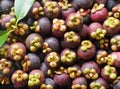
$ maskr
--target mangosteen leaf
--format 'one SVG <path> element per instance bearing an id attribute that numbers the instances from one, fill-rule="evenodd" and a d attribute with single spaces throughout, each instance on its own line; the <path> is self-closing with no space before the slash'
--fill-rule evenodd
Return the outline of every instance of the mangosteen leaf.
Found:
<path id="1" fill-rule="evenodd" d="M 15 0 L 14 4 L 16 19 L 17 17 L 17 22 L 16 23 L 18 23 L 18 21 L 22 19 L 26 16 L 33 4 L 35 0 Z"/>
<path id="2" fill-rule="evenodd" d="M 1 30 L 0 33 L 0 47 L 5 43 L 9 35 L 12 31 L 5 30 Z"/>

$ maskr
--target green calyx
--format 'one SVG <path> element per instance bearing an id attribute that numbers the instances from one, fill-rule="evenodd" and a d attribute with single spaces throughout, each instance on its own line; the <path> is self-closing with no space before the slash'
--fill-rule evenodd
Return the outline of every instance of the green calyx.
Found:
<path id="1" fill-rule="evenodd" d="M 34 18 L 37 19 L 41 16 L 45 15 L 44 14 L 43 9 L 43 7 L 39 6 L 41 7 L 37 7 L 33 8 L 32 13 L 33 15 L 34 13 Z"/>
<path id="2" fill-rule="evenodd" d="M 97 32 L 92 32 L 91 37 L 95 39 L 99 40 L 105 37 L 105 36 L 107 32 L 107 31 L 101 28 L 99 28 L 95 31 Z"/>
<path id="3" fill-rule="evenodd" d="M 60 0 L 60 2 L 58 3 L 62 8 L 62 10 L 66 10 L 72 6 L 72 5 L 68 3 L 68 0 Z"/>
<path id="4" fill-rule="evenodd" d="M 11 19 L 11 17 L 16 19 L 12 20 L 14 19 L 10 20 L 11 22 L 10 24 L 9 21 L 6 25 L 6 28 L 8 29 L 2 30 L 0 32 L 1 33 L 3 34 L 0 34 L 0 47 L 5 43 L 8 38 L 10 34 L 11 33 L 17 29 L 18 29 L 17 26 L 18 22 L 24 18 L 27 14 L 32 6 L 35 0 L 28 0 L 30 1 L 24 0 L 19 1 L 21 0 L 15 0 L 14 5 L 13 4 L 14 9 L 12 8 L 13 13 L 12 11 L 9 15 L 13 15 L 9 18 Z M 5 22 L 6 24 L 6 19 Z M 19 6 L 18 4 L 19 2 Z M 12 22 L 12 26 L 11 24 Z M 16 24 L 13 24 L 14 23 Z"/>
<path id="5" fill-rule="evenodd" d="M 10 84 L 10 79 L 8 77 L 4 77 L 0 76 L 0 82 L 3 86 L 3 84 L 8 84 L 6 85 Z"/>
<path id="6" fill-rule="evenodd" d="M 90 14 L 90 9 L 85 9 L 81 8 L 80 7 L 79 12 L 81 15 L 81 16 L 85 16 L 89 14 Z"/>
<path id="7" fill-rule="evenodd" d="M 108 49 L 109 47 L 109 40 L 107 39 L 101 39 L 100 41 L 99 39 L 100 48 L 103 49 Z"/>
<path id="8" fill-rule="evenodd" d="M 90 84 L 90 88 L 93 89 L 107 89 L 105 87 L 100 84 L 102 83 L 97 82 L 93 82 Z"/>
<path id="9" fill-rule="evenodd" d="M 106 58 L 108 66 L 109 65 L 114 65 L 115 59 L 116 61 L 116 56 L 108 55 Z"/>
<path id="10" fill-rule="evenodd" d="M 40 87 L 40 89 L 53 89 L 53 86 L 49 84 L 45 85 L 47 84 L 42 84 Z"/>
<path id="11" fill-rule="evenodd" d="M 82 16 L 80 14 L 76 13 L 75 15 L 71 15 L 70 18 L 70 23 L 74 24 L 73 25 L 73 26 L 77 26 L 81 24 Z M 69 23 L 69 22 L 68 21 L 68 23 Z"/>
<path id="12" fill-rule="evenodd" d="M 57 53 L 56 52 L 52 52 L 48 54 L 47 61 L 51 67 L 57 67 L 57 63 L 61 60 L 60 59 Z"/>
<path id="13" fill-rule="evenodd" d="M 65 21 L 64 20 L 55 18 L 54 20 L 53 18 L 53 25 L 52 29 L 53 33 L 54 31 L 58 31 L 65 32 L 67 28 L 66 29 Z"/>
<path id="14" fill-rule="evenodd" d="M 54 1 L 50 2 L 52 1 L 47 1 L 45 4 L 45 6 L 47 10 L 47 11 L 55 13 L 59 12 L 59 10 L 57 2 Z"/>
<path id="15" fill-rule="evenodd" d="M 74 89 L 87 89 L 87 86 L 85 85 L 75 84 L 74 86 L 73 84 L 71 88 Z"/>
<path id="16" fill-rule="evenodd" d="M 23 49 L 16 45 L 14 46 L 13 47 L 11 51 L 11 55 L 13 56 L 13 60 L 17 60 L 15 61 L 21 60 L 22 56 L 24 53 Z"/>
<path id="17" fill-rule="evenodd" d="M 16 20 L 17 19 L 13 18 L 9 21 L 11 22 L 7 22 L 6 25 L 5 25 L 8 30 L 13 30 L 16 35 L 21 35 L 21 36 L 25 35 L 26 31 L 29 29 L 28 25 L 24 23 L 20 23 L 16 24 Z"/>
<path id="18" fill-rule="evenodd" d="M 78 13 L 74 13 L 70 15 L 69 18 L 68 23 L 67 21 L 67 26 L 70 28 L 76 28 L 76 26 L 80 26 L 82 23 L 82 16 Z"/>
<path id="19" fill-rule="evenodd" d="M 27 24 L 23 23 L 18 23 L 17 28 L 14 32 L 16 35 L 20 35 L 21 36 L 25 35 L 26 31 L 27 32 L 29 28 Z"/>
<path id="20" fill-rule="evenodd" d="M 102 64 L 106 63 L 107 62 L 106 58 L 108 54 L 107 51 L 103 51 L 102 53 L 97 55 L 96 58 L 97 63 L 101 65 Z"/>
<path id="21" fill-rule="evenodd" d="M 67 32 L 64 34 L 64 38 L 65 38 L 67 42 L 77 42 L 81 39 L 80 38 L 74 31 L 69 31 L 71 32 Z"/>
<path id="22" fill-rule="evenodd" d="M 32 64 L 30 60 L 22 60 L 21 64 L 23 68 L 24 72 L 25 71 L 29 70 L 29 68 Z"/>
<path id="23" fill-rule="evenodd" d="M 108 76 L 109 76 L 110 79 L 116 79 L 117 77 L 117 73 L 116 68 L 112 67 L 108 65 L 104 67 L 104 74 Z"/>
<path id="24" fill-rule="evenodd" d="M 114 16 L 114 17 L 119 19 L 120 15 L 120 12 L 115 12 L 113 16 Z"/>
<path id="25" fill-rule="evenodd" d="M 64 54 L 61 58 L 61 61 L 65 63 L 65 62 L 70 63 L 71 63 L 75 60 L 77 55 L 76 54 L 75 52 L 68 50 L 66 50 Z"/>
<path id="26" fill-rule="evenodd" d="M 110 40 L 111 45 L 111 49 L 114 51 L 117 51 L 120 47 L 120 36 L 118 35 L 114 37 Z"/>
<path id="27" fill-rule="evenodd" d="M 15 29 L 17 28 L 16 23 L 16 19 L 15 18 L 11 18 L 11 20 L 5 24 L 5 27 L 8 29 L 12 29 L 10 30 Z"/>
<path id="28" fill-rule="evenodd" d="M 100 11 L 104 6 L 104 4 L 99 4 L 99 5 L 96 3 L 95 3 L 91 11 L 91 13 L 95 13 L 96 11 Z"/>
<path id="29" fill-rule="evenodd" d="M 84 72 L 85 77 L 88 79 L 97 79 L 98 78 L 98 74 L 95 69 L 91 68 L 93 69 L 85 68 L 83 72 Z"/>
<path id="30" fill-rule="evenodd" d="M 41 40 L 39 37 L 35 37 L 30 43 L 31 44 L 30 49 L 33 53 L 34 52 L 38 50 L 38 49 L 42 47 Z"/>
<path id="31" fill-rule="evenodd" d="M 28 79 L 28 74 L 23 72 L 24 71 L 19 70 L 17 71 L 16 72 L 16 73 L 12 75 L 12 79 L 18 82 L 24 81 Z"/>
<path id="32" fill-rule="evenodd" d="M 31 74 L 30 73 L 29 78 L 28 84 L 29 86 L 40 85 L 40 74 Z"/>
<path id="33" fill-rule="evenodd" d="M 81 47 L 79 48 L 83 51 L 87 51 L 87 50 L 92 48 L 93 46 L 92 42 L 88 40 L 85 40 L 81 42 Z"/>
<path id="34" fill-rule="evenodd" d="M 8 51 L 9 45 L 5 45 L 1 47 L 0 50 L 0 55 L 3 55 L 4 57 L 8 57 Z"/>
<path id="35" fill-rule="evenodd" d="M 80 76 L 82 72 L 81 73 L 81 69 L 80 71 L 77 67 L 68 67 L 67 72 L 72 79 L 73 79 Z"/>
<path id="36" fill-rule="evenodd" d="M 34 30 L 36 32 L 40 32 L 40 26 L 39 26 L 37 21 L 34 21 L 33 26 L 30 27 L 30 30 Z"/>
<path id="37" fill-rule="evenodd" d="M 49 47 L 48 43 L 44 42 L 43 44 L 42 51 L 44 53 L 49 53 L 53 50 Z"/>
<path id="38" fill-rule="evenodd" d="M 4 58 L 3 57 L 0 61 L 0 70 L 1 70 L 3 74 L 9 74 L 10 73 L 10 69 L 12 65 L 11 62 Z"/>
<path id="39" fill-rule="evenodd" d="M 40 80 L 38 79 L 32 78 L 32 79 L 28 81 L 28 86 L 33 87 L 31 86 L 39 85 L 40 84 Z"/>
<path id="40" fill-rule="evenodd" d="M 110 27 L 110 28 L 114 28 L 120 24 L 120 23 L 119 19 L 113 17 L 109 17 L 108 19 L 104 21 L 104 25 Z"/>
<path id="41" fill-rule="evenodd" d="M 119 7 L 115 6 L 112 8 L 113 15 L 114 17 L 119 19 L 120 15 L 120 11 Z"/>
<path id="42" fill-rule="evenodd" d="M 32 78 L 36 79 L 40 79 L 41 75 L 40 77 L 40 74 L 36 73 L 37 74 L 31 74 L 29 75 L 29 79 L 33 79 Z"/>

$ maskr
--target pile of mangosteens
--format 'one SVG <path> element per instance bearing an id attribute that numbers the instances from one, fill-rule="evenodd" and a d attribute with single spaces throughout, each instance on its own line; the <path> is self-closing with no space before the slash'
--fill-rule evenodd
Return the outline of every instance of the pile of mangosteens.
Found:
<path id="1" fill-rule="evenodd" d="M 120 0 L 36 0 L 33 4 L 26 17 L 20 21 L 17 25 L 17 29 L 11 33 L 4 44 L 0 48 L 0 89 L 120 89 Z M 0 29 L 4 30 L 9 29 L 13 29 L 16 22 L 16 18 L 14 12 L 14 4 L 15 0 L 0 0 Z"/>

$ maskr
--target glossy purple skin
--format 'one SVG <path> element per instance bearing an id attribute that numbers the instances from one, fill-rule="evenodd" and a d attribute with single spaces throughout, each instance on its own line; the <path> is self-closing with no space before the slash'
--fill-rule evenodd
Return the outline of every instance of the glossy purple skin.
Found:
<path id="1" fill-rule="evenodd" d="M 80 84 L 81 85 L 87 85 L 87 81 L 86 78 L 82 77 L 78 77 L 76 78 L 72 81 L 72 85 Z"/>
<path id="2" fill-rule="evenodd" d="M 11 19 L 15 17 L 9 14 L 4 15 L 6 16 L 1 17 L 1 22 L 0 20 L 1 27 L 5 29 L 6 28 L 5 24 L 11 20 Z"/>
<path id="3" fill-rule="evenodd" d="M 106 4 L 107 2 L 107 0 L 94 0 L 96 3 L 101 4 Z"/>
<path id="4" fill-rule="evenodd" d="M 103 28 L 101 24 L 102 23 L 96 22 L 92 22 L 94 23 L 91 23 L 88 27 L 87 31 L 89 36 L 91 37 L 92 32 L 94 32 L 99 28 Z"/>
<path id="5" fill-rule="evenodd" d="M 91 19 L 95 22 L 101 22 L 105 21 L 108 16 L 108 12 L 106 8 L 102 8 L 101 10 L 94 12 L 96 13 L 91 13 Z"/>
<path id="6" fill-rule="evenodd" d="M 101 74 L 102 78 L 109 82 L 112 82 L 113 80 L 114 79 L 110 79 L 109 76 L 105 75 L 104 73 L 104 69 L 105 68 L 101 69 Z"/>
<path id="7" fill-rule="evenodd" d="M 64 41 L 66 40 L 61 40 L 60 43 L 61 46 L 64 50 L 64 48 L 68 48 L 68 43 Z"/>
<path id="8" fill-rule="evenodd" d="M 44 74 L 41 70 L 37 69 L 35 69 L 29 72 L 29 76 L 32 75 L 36 74 L 40 74 L 40 78 L 39 81 L 40 79 L 40 84 L 38 85 L 40 85 L 44 82 L 45 78 Z M 34 87 L 34 86 L 33 85 L 33 87 Z"/>
<path id="9" fill-rule="evenodd" d="M 62 10 L 62 18 L 65 19 L 66 19 L 69 14 L 74 13 L 75 13 L 75 9 L 71 7 L 71 8 L 66 9 L 68 10 Z"/>
<path id="10" fill-rule="evenodd" d="M 31 16 L 29 17 L 34 18 L 35 15 L 31 12 L 35 9 L 33 8 L 37 8 L 41 7 L 41 4 L 37 1 L 35 1 L 30 10 L 28 14 L 28 16 Z"/>
<path id="11" fill-rule="evenodd" d="M 29 59 L 30 63 L 31 61 L 31 65 L 28 69 L 28 71 L 32 71 L 34 69 L 38 69 L 40 66 L 40 59 L 36 54 L 32 53 L 28 53 L 27 55 Z"/>
<path id="12" fill-rule="evenodd" d="M 28 35 L 25 41 L 25 44 L 28 49 L 30 48 L 31 44 L 30 43 L 35 37 L 39 37 L 41 40 L 41 44 L 43 44 L 43 40 L 42 36 L 37 33 L 32 33 Z"/>
<path id="13" fill-rule="evenodd" d="M 114 0 L 107 0 L 106 5 L 106 7 L 109 11 L 113 9 L 112 8 L 116 5 L 116 1 Z M 99 0 L 99 1 L 100 1 L 101 0 Z"/>
<path id="14" fill-rule="evenodd" d="M 100 77 L 100 78 L 97 79 L 92 82 L 97 83 L 99 83 L 107 89 L 108 88 L 108 84 L 106 80 Z"/>
<path id="15" fill-rule="evenodd" d="M 20 82 L 13 80 L 11 76 L 11 81 L 13 84 L 14 88 L 22 88 L 27 85 L 27 81 L 25 80 L 24 80 Z M 22 70 L 16 70 L 16 72 L 15 70 L 13 74 L 16 74 L 17 72 L 18 71 L 22 71 L 24 73 Z"/>
<path id="16" fill-rule="evenodd" d="M 107 31 L 107 35 L 110 36 L 112 36 L 118 33 L 120 31 L 119 27 L 120 29 L 120 25 L 119 25 L 112 29 L 110 27 L 106 26 L 103 25 L 103 28 Z"/>
<path id="17" fill-rule="evenodd" d="M 0 3 L 0 13 L 1 11 L 0 16 L 2 13 L 6 14 L 10 13 L 12 7 L 14 3 L 13 4 L 13 0 L 1 0 Z"/>
<path id="18" fill-rule="evenodd" d="M 77 33 L 74 34 L 78 37 L 79 37 L 79 41 L 78 39 L 77 42 L 72 42 L 74 41 L 68 42 L 67 41 L 65 37 L 64 40 L 63 42 L 65 42 L 67 47 L 69 48 L 73 48 L 72 49 L 77 47 L 80 43 L 81 42 L 81 38 L 79 34 Z"/>
<path id="19" fill-rule="evenodd" d="M 87 32 L 88 26 L 84 24 L 83 24 L 82 28 L 78 33 L 80 36 L 82 40 L 87 38 L 88 37 L 88 33 Z"/>
<path id="20" fill-rule="evenodd" d="M 58 39 L 57 39 L 54 37 L 49 37 L 45 38 L 45 41 L 44 42 L 48 44 L 49 48 L 53 49 L 51 50 L 57 52 L 58 52 L 60 48 L 59 42 Z"/>
<path id="21" fill-rule="evenodd" d="M 98 74 L 100 74 L 100 68 L 97 63 L 96 63 L 93 61 L 88 61 L 90 62 L 85 62 L 82 66 L 81 68 L 82 72 L 83 72 L 85 68 L 86 68 L 93 69 L 91 68 L 95 69 Z"/>
<path id="22" fill-rule="evenodd" d="M 45 78 L 45 82 L 43 82 L 47 85 L 50 85 L 54 88 L 52 89 L 56 89 L 56 85 L 54 80 L 51 78 Z"/>
<path id="23" fill-rule="evenodd" d="M 114 57 L 116 57 L 115 61 L 113 65 L 114 66 L 118 68 L 120 68 L 120 52 L 112 52 L 110 55 Z"/>
<path id="24" fill-rule="evenodd" d="M 80 8 L 85 8 L 83 9 L 91 8 L 93 4 L 94 0 L 73 0 L 72 5 L 73 3 L 73 7 L 77 10 Z"/>
<path id="25" fill-rule="evenodd" d="M 66 19 L 66 25 L 68 28 L 70 30 L 77 31 L 81 30 L 83 24 L 83 20 L 82 18 L 80 24 L 77 25 L 72 27 L 67 26 L 67 23 L 70 21 L 71 16 L 75 16 L 76 14 L 77 13 L 72 13 L 68 15 Z"/>
<path id="26" fill-rule="evenodd" d="M 9 48 L 8 50 L 8 54 L 9 58 L 10 58 L 14 60 L 13 55 L 12 57 L 11 51 L 12 51 L 14 46 L 16 46 L 16 45 L 20 47 L 23 51 L 22 57 L 24 57 L 26 53 L 26 48 L 24 44 L 20 42 L 15 42 L 17 43 L 12 43 Z"/>
<path id="27" fill-rule="evenodd" d="M 48 11 L 46 7 L 45 6 L 44 4 L 44 12 L 45 16 L 51 19 L 53 19 L 59 17 L 60 13 L 61 13 L 61 9 L 59 5 L 57 5 L 59 10 L 57 13 L 53 12 L 52 13 Z M 51 0 L 51 2 L 52 2 L 52 1 Z M 55 0 L 55 2 L 56 2 L 56 1 Z"/>
<path id="28" fill-rule="evenodd" d="M 108 86 L 107 80 L 106 82 L 103 78 L 99 78 L 95 81 L 97 82 L 101 82 L 101 84 L 107 88 Z"/>
<path id="29" fill-rule="evenodd" d="M 69 85 L 71 81 L 71 80 L 68 74 L 64 73 L 60 74 L 57 74 L 54 76 L 54 80 L 57 85 L 60 86 L 69 86 Z"/>
<path id="30" fill-rule="evenodd" d="M 53 32 L 52 30 L 52 34 L 50 34 L 59 39 L 60 39 L 64 37 L 65 32 L 66 31 L 62 32 L 58 30 L 54 30 Z"/>
<path id="31" fill-rule="evenodd" d="M 50 53 L 46 54 L 46 55 L 44 59 L 44 63 L 45 62 L 49 69 L 54 70 L 60 66 L 60 58 L 59 58 L 59 62 L 56 62 L 57 66 L 56 67 L 52 67 L 50 66 L 50 62 L 47 61 L 47 58 L 50 57 Z M 58 58 L 59 56 L 57 53 Z"/>
<path id="32" fill-rule="evenodd" d="M 48 73 L 48 67 L 44 61 L 40 66 L 40 68 L 39 69 L 43 72 L 45 77 L 48 77 L 47 71 Z"/>
<path id="33" fill-rule="evenodd" d="M 120 81 L 118 81 L 115 85 L 114 83 L 113 89 L 120 89 Z"/>
<path id="34" fill-rule="evenodd" d="M 86 14 L 88 15 L 83 16 L 83 23 L 87 25 L 89 25 L 91 21 L 91 19 L 90 14 Z"/>
<path id="35" fill-rule="evenodd" d="M 71 51 L 75 52 L 75 51 L 68 48 L 66 48 L 62 50 L 60 54 L 60 56 L 64 56 L 66 52 L 67 51 Z M 68 65 L 72 65 L 76 63 L 77 59 L 76 57 L 72 62 L 65 62 L 62 64 Z"/>
<path id="36" fill-rule="evenodd" d="M 86 50 L 88 51 L 83 51 L 79 48 L 78 47 L 77 54 L 79 58 L 79 60 L 89 60 L 95 55 L 96 51 L 95 45 L 93 44 L 92 48 L 88 49 Z"/>
<path id="37" fill-rule="evenodd" d="M 47 17 L 43 17 L 39 19 L 38 20 L 38 24 L 40 28 L 40 33 L 42 36 L 46 36 L 50 34 L 48 33 L 50 33 L 52 29 L 52 25 L 50 21 Z M 47 26 L 46 27 L 46 25 L 47 25 Z"/>

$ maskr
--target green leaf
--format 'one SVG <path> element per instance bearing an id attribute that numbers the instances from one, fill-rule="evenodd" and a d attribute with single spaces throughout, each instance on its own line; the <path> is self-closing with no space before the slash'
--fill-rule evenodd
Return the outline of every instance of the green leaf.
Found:
<path id="1" fill-rule="evenodd" d="M 25 17 L 29 11 L 33 4 L 35 0 L 15 0 L 14 4 L 16 19 L 17 17 L 17 22 Z"/>
<path id="2" fill-rule="evenodd" d="M 2 30 L 0 32 L 0 47 L 5 43 L 9 35 L 12 31 Z"/>

